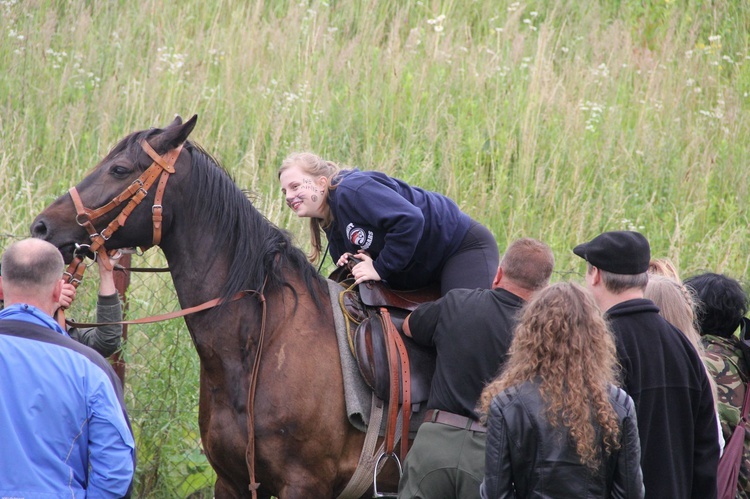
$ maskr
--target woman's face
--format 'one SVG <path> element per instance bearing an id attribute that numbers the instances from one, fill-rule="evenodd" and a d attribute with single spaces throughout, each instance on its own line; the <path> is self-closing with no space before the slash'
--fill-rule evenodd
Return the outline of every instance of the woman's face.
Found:
<path id="1" fill-rule="evenodd" d="M 293 165 L 282 172 L 279 177 L 282 192 L 285 197 L 287 205 L 300 217 L 324 218 L 328 208 L 326 199 L 328 179 L 324 176 L 315 177 L 307 173 L 299 165 Z"/>

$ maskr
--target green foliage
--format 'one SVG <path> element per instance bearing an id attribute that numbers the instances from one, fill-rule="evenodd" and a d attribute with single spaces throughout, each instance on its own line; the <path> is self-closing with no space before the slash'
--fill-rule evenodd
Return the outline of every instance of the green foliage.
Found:
<path id="1" fill-rule="evenodd" d="M 193 138 L 221 160 L 240 186 L 256 193 L 256 205 L 273 222 L 296 233 L 300 245 L 307 247 L 306 224 L 292 217 L 280 197 L 275 172 L 284 156 L 308 148 L 342 164 L 386 171 L 426 188 L 444 192 L 493 231 L 502 250 L 510 239 L 528 235 L 548 242 L 556 253 L 560 280 L 583 269 L 570 248 L 604 230 L 636 228 L 648 236 L 655 256 L 672 258 L 685 276 L 708 269 L 743 278 L 749 270 L 747 145 L 750 84 L 748 40 L 750 13 L 744 3 L 731 0 L 535 0 L 523 1 L 385 0 L 166 2 L 1 0 L 0 9 L 0 202 L 5 208 L 0 235 L 23 238 L 34 215 L 86 174 L 120 138 L 134 130 L 167 124 L 175 114 L 200 116 Z M 165 390 L 197 390 L 165 375 L 158 363 L 171 358 L 175 369 L 197 375 L 197 360 L 184 332 L 175 330 L 170 355 L 138 361 L 140 369 L 156 371 Z M 149 458 L 161 452 L 195 453 L 165 444 L 142 451 Z M 130 400 L 136 413 L 147 396 L 133 388 Z M 175 429 L 175 439 L 194 440 L 194 429 Z M 151 424 L 144 415 L 142 432 L 164 429 L 164 422 Z M 142 484 L 151 469 L 139 469 Z M 159 459 L 159 474 L 170 460 Z"/>

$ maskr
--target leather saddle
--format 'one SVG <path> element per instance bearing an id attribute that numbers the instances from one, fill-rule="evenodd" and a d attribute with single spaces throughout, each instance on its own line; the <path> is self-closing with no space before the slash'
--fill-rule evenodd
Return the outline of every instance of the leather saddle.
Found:
<path id="1" fill-rule="evenodd" d="M 347 332 L 350 348 L 365 382 L 379 399 L 387 401 L 391 398 L 390 387 L 391 370 L 387 344 L 387 331 L 390 323 L 398 334 L 408 357 L 412 411 L 417 412 L 421 404 L 427 401 L 435 368 L 436 350 L 432 348 L 422 346 L 409 337 L 403 334 L 403 324 L 405 317 L 422 303 L 437 300 L 440 296 L 439 290 L 436 286 L 414 290 L 395 290 L 380 281 L 368 281 L 353 288 L 349 287 L 353 281 L 346 266 L 335 270 L 329 277 L 345 286 L 340 298 L 341 306 L 348 323 Z M 403 403 L 403 379 L 399 379 L 399 404 Z M 402 367 L 398 361 L 398 369 Z"/>
<path id="2" fill-rule="evenodd" d="M 371 387 L 378 398 L 385 400 L 390 399 L 389 362 L 386 331 L 389 325 L 386 321 L 390 320 L 402 343 L 408 356 L 412 411 L 418 412 L 420 404 L 426 402 L 429 396 L 432 378 L 435 368 L 436 350 L 420 345 L 411 338 L 403 334 L 403 323 L 406 316 L 420 303 L 418 299 L 429 301 L 437 299 L 429 293 L 407 295 L 406 300 L 401 292 L 397 293 L 387 288 L 381 283 L 363 283 L 360 287 L 360 298 L 367 312 L 367 316 L 354 331 L 352 342 L 354 354 L 365 382 Z M 399 381 L 399 403 L 403 404 L 403 379 Z M 399 369 L 404 368 L 399 361 Z"/>
<path id="3" fill-rule="evenodd" d="M 375 466 L 376 470 L 382 459 L 394 458 L 402 474 L 401 463 L 408 453 L 411 413 L 419 411 L 420 406 L 428 400 L 435 364 L 436 350 L 421 346 L 403 334 L 402 325 L 407 315 L 421 303 L 437 299 L 440 295 L 438 289 L 425 289 L 410 291 L 396 291 L 378 281 L 369 281 L 354 287 L 349 267 L 343 267 L 331 274 L 330 278 L 344 285 L 345 290 L 340 293 L 340 304 L 347 323 L 347 335 L 349 344 L 363 378 L 378 399 L 388 404 L 383 450 L 378 457 Z M 391 495 L 378 493 L 376 473 L 373 478 L 375 497 L 390 497 Z M 399 437 L 401 462 L 396 455 L 395 450 Z M 401 419 L 401 436 L 396 437 L 399 415 Z"/>

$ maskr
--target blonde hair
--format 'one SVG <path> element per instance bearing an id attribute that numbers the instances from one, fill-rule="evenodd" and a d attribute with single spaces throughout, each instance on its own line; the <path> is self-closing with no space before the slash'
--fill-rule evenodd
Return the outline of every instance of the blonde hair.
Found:
<path id="1" fill-rule="evenodd" d="M 501 374 L 486 386 L 481 395 L 479 408 L 485 419 L 492 399 L 504 389 L 530 381 L 538 382 L 540 392 L 547 406 L 547 418 L 553 426 L 566 426 L 582 463 L 595 471 L 601 464 L 600 450 L 597 444 L 597 426 L 600 428 L 605 452 L 609 455 L 619 447 L 620 429 L 617 415 L 609 400 L 609 385 L 616 385 L 616 350 L 614 338 L 592 296 L 579 285 L 572 283 L 556 283 L 538 292 L 524 309 L 510 348 L 510 356 Z"/>
<path id="2" fill-rule="evenodd" d="M 701 341 L 701 337 L 696 325 L 696 300 L 694 295 L 688 287 L 672 278 L 662 275 L 654 274 L 650 278 L 644 294 L 644 297 L 654 302 L 660 309 L 659 313 L 670 323 L 680 330 L 689 341 L 701 359 L 711 386 L 715 409 L 718 399 L 716 382 L 705 363 L 705 349 Z"/>
<path id="3" fill-rule="evenodd" d="M 300 167 L 302 171 L 315 177 L 323 176 L 328 178 L 328 191 L 332 190 L 336 187 L 333 183 L 335 178 L 339 173 L 341 169 L 337 164 L 326 160 L 316 154 L 308 152 L 299 152 L 291 154 L 284 159 L 278 171 L 278 178 L 286 170 L 294 166 Z M 320 234 L 323 228 L 328 226 L 333 220 L 332 216 L 329 211 L 328 219 L 314 218 L 310 218 L 311 253 L 308 256 L 308 260 L 314 263 L 320 258 L 322 250 L 321 239 Z"/>
<path id="4" fill-rule="evenodd" d="M 651 275 L 660 275 L 665 276 L 678 282 L 682 282 L 677 271 L 676 267 L 670 259 L 666 258 L 651 259 L 649 264 L 648 273 Z"/>
<path id="5" fill-rule="evenodd" d="M 696 328 L 696 313 L 694 297 L 687 287 L 672 278 L 662 275 L 654 274 L 650 278 L 644 294 L 644 297 L 654 302 L 659 308 L 662 316 L 681 331 L 693 345 L 697 352 L 702 355 L 704 350 L 700 340 L 700 335 Z"/>

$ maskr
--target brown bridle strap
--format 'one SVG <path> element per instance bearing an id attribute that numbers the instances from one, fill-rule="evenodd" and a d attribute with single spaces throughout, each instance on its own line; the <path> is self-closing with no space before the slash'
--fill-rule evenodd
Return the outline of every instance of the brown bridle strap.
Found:
<path id="1" fill-rule="evenodd" d="M 153 241 L 152 245 L 157 246 L 161 242 L 162 216 L 163 207 L 162 201 L 169 175 L 175 172 L 174 165 L 181 152 L 183 145 L 181 144 L 176 148 L 170 151 L 162 158 L 155 152 L 148 142 L 144 140 L 141 144 L 143 148 L 152 159 L 163 168 L 157 188 L 154 204 L 152 208 L 153 230 Z"/>
<path id="2" fill-rule="evenodd" d="M 86 229 L 92 242 L 90 250 L 97 253 L 99 258 L 104 258 L 105 266 L 109 265 L 104 248 L 106 242 L 126 221 L 132 212 L 147 195 L 148 191 L 159 176 L 161 176 L 152 213 L 154 225 L 154 245 L 158 245 L 161 241 L 162 219 L 162 201 L 169 174 L 174 173 L 174 166 L 182 149 L 182 144 L 171 150 L 162 157 L 157 154 L 147 141 L 143 140 L 140 144 L 143 149 L 153 160 L 152 164 L 133 182 L 117 196 L 104 206 L 92 210 L 85 207 L 76 188 L 72 187 L 69 192 L 76 209 L 76 220 L 78 224 Z M 108 213 L 125 201 L 129 201 L 118 216 L 105 228 L 99 233 L 93 225 L 93 221 Z M 86 266 L 81 266 L 82 258 L 76 256 L 66 272 L 69 282 L 75 286 L 79 285 Z"/>
<path id="3" fill-rule="evenodd" d="M 85 207 L 75 186 L 70 189 L 69 193 L 76 209 L 76 222 L 87 230 L 91 240 L 90 251 L 95 252 L 107 269 L 112 270 L 104 245 L 114 232 L 124 225 L 126 220 L 138 204 L 144 199 L 155 180 L 161 173 L 162 177 L 158 188 L 154 206 L 152 210 L 154 227 L 154 245 L 158 245 L 161 239 L 162 217 L 162 199 L 166 185 L 168 175 L 175 172 L 174 166 L 181 151 L 183 144 L 168 152 L 163 158 L 159 156 L 145 139 L 140 142 L 141 146 L 154 162 L 132 183 L 110 202 L 99 208 L 92 210 Z M 86 268 L 82 257 L 76 255 L 68 267 L 64 274 L 66 281 L 77 288 L 81 281 Z M 114 209 L 126 200 L 130 200 L 118 216 L 104 229 L 99 233 L 93 225 L 93 221 Z M 59 324 L 64 328 L 66 323 L 64 311 L 61 307 L 56 314 Z"/>
<path id="4" fill-rule="evenodd" d="M 261 330 L 252 369 L 251 378 L 246 407 L 248 432 L 248 443 L 246 449 L 246 464 L 248 469 L 250 481 L 248 489 L 251 493 L 252 499 L 257 499 L 257 491 L 260 485 L 255 479 L 255 438 L 254 407 L 255 397 L 258 377 L 264 343 L 264 339 L 266 328 L 266 316 L 267 309 L 265 297 L 261 291 L 258 296 L 262 304 L 262 309 Z M 251 336 L 247 339 L 246 350 L 249 349 Z M 267 277 L 263 284 L 263 288 L 265 288 Z"/>
<path id="5" fill-rule="evenodd" d="M 153 161 L 161 167 L 165 171 L 169 173 L 175 173 L 174 165 L 183 145 L 181 145 L 165 154 L 164 157 L 159 156 L 146 140 L 142 140 L 140 144 L 145 152 L 151 157 Z"/>
<path id="6" fill-rule="evenodd" d="M 93 242 L 90 247 L 91 251 L 96 251 L 99 258 L 106 257 L 106 251 L 103 246 L 101 241 L 99 240 L 100 236 L 97 232 L 92 222 L 92 219 L 84 206 L 76 189 L 74 187 L 69 190 L 69 193 L 73 202 L 77 213 L 76 218 L 77 223 L 86 229 Z M 70 281 L 73 285 L 77 287 L 83 276 L 83 271 L 85 271 L 85 265 L 81 266 L 83 262 L 83 258 L 77 256 L 68 268 L 68 273 L 76 261 L 78 261 L 75 266 L 76 270 L 80 270 L 80 276 L 75 282 Z M 112 270 L 108 260 L 105 258 L 105 266 L 108 270 Z"/>

